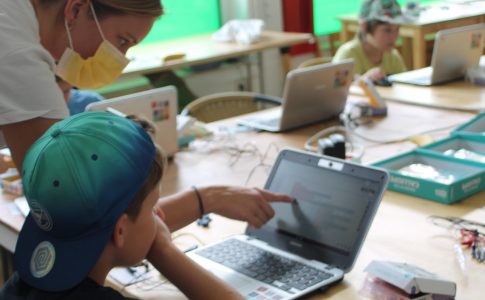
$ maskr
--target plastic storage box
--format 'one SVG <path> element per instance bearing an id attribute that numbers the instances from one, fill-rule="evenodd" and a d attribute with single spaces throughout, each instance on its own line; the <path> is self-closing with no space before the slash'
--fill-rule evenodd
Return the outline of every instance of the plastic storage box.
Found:
<path id="1" fill-rule="evenodd" d="M 485 113 L 481 113 L 471 120 L 458 127 L 454 132 L 455 133 L 467 134 L 474 135 L 485 135 Z"/>
<path id="2" fill-rule="evenodd" d="M 447 204 L 456 202 L 484 189 L 485 187 L 485 169 L 483 164 L 447 157 L 441 154 L 423 151 L 422 150 L 409 152 L 374 164 L 376 166 L 384 168 L 388 170 L 390 174 L 389 189 L 419 197 Z"/>
<path id="3" fill-rule="evenodd" d="M 433 143 L 418 149 L 418 152 L 422 151 L 438 153 L 451 158 L 468 160 L 471 161 L 484 164 L 485 168 L 485 135 L 474 135 L 458 134 L 460 133 L 452 135 L 453 136 Z"/>

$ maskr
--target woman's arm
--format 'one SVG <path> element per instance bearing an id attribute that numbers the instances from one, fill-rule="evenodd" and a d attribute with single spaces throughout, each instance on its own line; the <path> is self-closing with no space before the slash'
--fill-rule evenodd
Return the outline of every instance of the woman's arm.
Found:
<path id="1" fill-rule="evenodd" d="M 8 147 L 10 148 L 12 158 L 20 174 L 21 173 L 23 160 L 27 151 L 34 142 L 44 134 L 50 126 L 60 120 L 56 119 L 36 118 L 29 120 L 0 126 L 0 128 L 3 132 L 4 137 Z"/>
<path id="2" fill-rule="evenodd" d="M 281 202 L 292 203 L 294 199 L 286 195 L 273 193 L 257 188 L 250 188 L 231 186 L 210 186 L 198 188 L 203 204 L 205 213 L 216 213 L 226 217 L 247 222 L 252 226 L 259 228 L 274 216 L 274 211 L 269 202 Z M 200 211 L 198 199 L 193 189 L 192 189 L 159 199 L 157 206 L 165 212 L 165 221 L 172 232 L 189 224 L 200 217 Z"/>

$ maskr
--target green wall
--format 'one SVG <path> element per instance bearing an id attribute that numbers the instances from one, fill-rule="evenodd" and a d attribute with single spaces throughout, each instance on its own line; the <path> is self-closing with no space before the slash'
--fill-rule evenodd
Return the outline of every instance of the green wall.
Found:
<path id="1" fill-rule="evenodd" d="M 165 13 L 160 19 L 156 21 L 151 31 L 141 43 L 146 44 L 152 42 L 171 39 L 210 32 L 217 30 L 220 26 L 219 0 L 162 0 L 164 7 Z"/>
<path id="2" fill-rule="evenodd" d="M 339 32 L 341 26 L 340 21 L 336 18 L 340 15 L 351 14 L 358 14 L 362 0 L 338 0 L 334 1 L 324 0 L 313 0 L 314 20 L 314 31 L 316 35 L 321 35 Z M 420 3 L 423 4 L 430 2 L 436 2 L 439 0 L 421 0 Z M 402 6 L 405 1 L 403 0 L 397 0 Z"/>

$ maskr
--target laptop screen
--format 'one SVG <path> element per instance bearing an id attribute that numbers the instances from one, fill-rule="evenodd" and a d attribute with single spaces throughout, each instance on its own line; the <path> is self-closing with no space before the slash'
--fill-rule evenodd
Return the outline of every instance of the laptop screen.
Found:
<path id="1" fill-rule="evenodd" d="M 380 200 L 387 181 L 387 176 L 384 171 L 362 166 L 331 158 L 309 155 L 291 151 L 280 155 L 267 182 L 266 189 L 277 192 L 288 194 L 297 199 L 298 204 L 272 203 L 276 214 L 256 235 L 271 244 L 284 249 L 312 259 L 316 259 L 346 269 L 352 265 L 368 230 Z"/>

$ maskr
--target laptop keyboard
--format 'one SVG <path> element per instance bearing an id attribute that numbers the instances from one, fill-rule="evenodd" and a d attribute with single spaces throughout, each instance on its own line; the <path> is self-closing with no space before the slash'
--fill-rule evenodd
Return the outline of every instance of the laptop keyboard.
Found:
<path id="1" fill-rule="evenodd" d="M 258 119 L 258 121 L 257 122 L 263 125 L 268 126 L 275 127 L 279 125 L 280 121 L 280 119 L 278 118 L 274 118 L 272 119 Z"/>
<path id="2" fill-rule="evenodd" d="M 288 291 L 292 288 L 303 290 L 327 279 L 333 275 L 331 274 L 267 251 L 236 239 L 228 239 L 228 240 L 210 247 L 197 251 L 196 254 L 221 264 L 247 276 L 274 286 L 284 291 Z"/>

